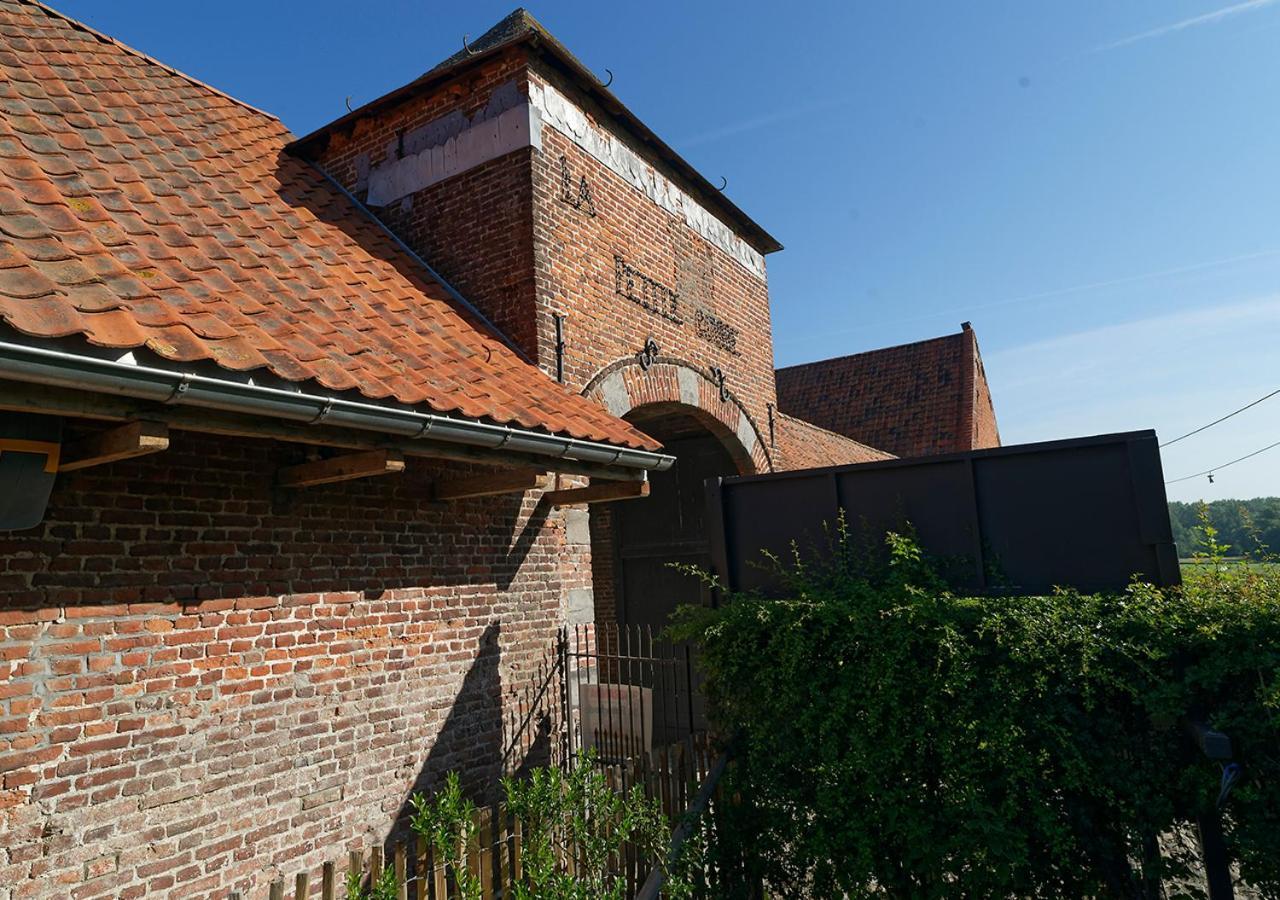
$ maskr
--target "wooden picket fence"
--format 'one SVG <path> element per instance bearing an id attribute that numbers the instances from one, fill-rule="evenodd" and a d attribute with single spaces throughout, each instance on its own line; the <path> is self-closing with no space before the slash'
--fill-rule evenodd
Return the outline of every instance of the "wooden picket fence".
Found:
<path id="1" fill-rule="evenodd" d="M 384 845 L 347 852 L 345 863 L 329 860 L 320 867 L 318 882 L 310 871 L 299 873 L 290 882 L 282 877 L 270 883 L 268 900 L 302 900 L 318 896 L 324 900 L 344 900 L 349 872 L 368 885 L 389 866 L 394 873 L 397 900 L 453 900 L 457 897 L 455 881 L 444 860 L 439 859 L 424 838 L 411 841 L 402 840 L 391 842 L 389 860 Z M 626 791 L 639 784 L 648 796 L 657 800 L 674 832 L 718 759 L 706 736 L 694 736 L 671 746 L 631 757 L 625 764 L 600 766 L 612 788 Z M 522 861 L 523 824 L 500 804 L 476 810 L 478 842 L 467 853 L 467 866 L 472 875 L 480 879 L 484 900 L 510 897 L 513 885 L 523 880 Z M 626 848 L 617 860 L 615 874 L 625 878 L 629 896 L 634 896 L 650 875 L 656 860 L 646 859 L 633 848 Z M 572 873 L 576 865 L 577 849 L 569 842 L 562 849 L 564 866 Z M 257 900 L 232 891 L 230 900 Z"/>

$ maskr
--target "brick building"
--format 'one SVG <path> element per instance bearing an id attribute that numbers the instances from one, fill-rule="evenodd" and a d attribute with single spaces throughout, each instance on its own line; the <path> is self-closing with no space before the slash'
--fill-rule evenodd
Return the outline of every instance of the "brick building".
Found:
<path id="1" fill-rule="evenodd" d="M 0 476 L 9 495 L 0 510 L 0 646 L 0 898 L 224 897 L 229 888 L 257 891 L 278 871 L 304 869 L 344 842 L 385 838 L 410 791 L 460 767 L 478 784 L 523 762 L 507 716 L 509 698 L 532 681 L 560 625 L 596 620 L 659 624 L 673 604 L 699 594 L 663 564 L 706 559 L 700 490 L 706 476 L 883 459 L 860 431 L 777 411 L 764 255 L 781 246 L 639 121 L 564 48 L 522 11 L 414 82 L 300 139 L 262 113 L 30 0 L 0 0 Z"/>
<path id="2" fill-rule="evenodd" d="M 778 409 L 834 432 L 859 439 L 900 457 L 916 457 L 1000 446 L 998 427 L 975 333 L 966 321 L 958 334 L 826 360 L 782 368 L 776 371 Z"/>

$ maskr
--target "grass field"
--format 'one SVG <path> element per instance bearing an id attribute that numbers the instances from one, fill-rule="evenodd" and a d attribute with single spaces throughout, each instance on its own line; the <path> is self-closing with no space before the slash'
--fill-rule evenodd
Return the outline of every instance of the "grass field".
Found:
<path id="1" fill-rule="evenodd" d="M 1233 568 L 1248 566 L 1259 570 L 1273 573 L 1280 572 L 1280 561 L 1269 560 L 1261 561 L 1240 557 L 1227 557 L 1216 561 L 1218 564 Z M 1179 561 L 1184 578 L 1189 577 L 1195 577 L 1209 571 L 1215 561 L 1208 559 L 1184 558 Z"/>

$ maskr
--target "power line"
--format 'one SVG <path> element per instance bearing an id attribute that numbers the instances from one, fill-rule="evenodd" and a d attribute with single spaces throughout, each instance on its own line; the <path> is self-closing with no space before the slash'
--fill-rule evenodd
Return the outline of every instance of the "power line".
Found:
<path id="1" fill-rule="evenodd" d="M 1261 403 L 1270 398 L 1280 394 L 1280 389 L 1278 389 L 1216 420 L 1171 440 L 1165 442 L 1159 445 L 1162 448 L 1169 446 L 1188 437 L 1195 435 Z"/>
<path id="2" fill-rule="evenodd" d="M 1217 472 L 1225 468 L 1263 453 L 1276 447 L 1280 447 L 1280 440 L 1272 444 L 1224 464 L 1201 472 L 1164 482 L 1166 485 L 1188 480 Z"/>

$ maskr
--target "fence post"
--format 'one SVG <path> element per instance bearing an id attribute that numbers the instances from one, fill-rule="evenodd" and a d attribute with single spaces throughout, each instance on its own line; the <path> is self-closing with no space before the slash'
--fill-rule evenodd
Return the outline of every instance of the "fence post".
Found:
<path id="1" fill-rule="evenodd" d="M 408 900 L 407 871 L 407 861 L 406 848 L 403 840 L 397 842 L 394 851 L 394 866 L 397 891 L 397 900 Z"/>
<path id="2" fill-rule="evenodd" d="M 416 894 L 417 900 L 427 900 L 430 875 L 430 865 L 427 838 L 418 834 L 416 842 L 416 855 L 415 868 Z"/>
<path id="3" fill-rule="evenodd" d="M 323 864 L 322 871 L 322 900 L 336 900 L 336 869 L 335 864 L 331 861 L 327 861 Z"/>
<path id="4" fill-rule="evenodd" d="M 358 850 L 349 851 L 349 874 L 353 874 L 357 880 L 360 878 L 363 868 L 363 853 Z"/>
<path id="5" fill-rule="evenodd" d="M 436 900 L 447 900 L 447 876 L 445 863 L 445 859 L 439 859 L 436 853 L 433 851 L 434 890 Z"/>
<path id="6" fill-rule="evenodd" d="M 294 894 L 295 900 L 306 900 L 309 894 L 310 889 L 309 874 L 304 872 L 297 875 L 295 879 L 295 889 Z"/>

